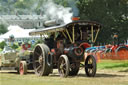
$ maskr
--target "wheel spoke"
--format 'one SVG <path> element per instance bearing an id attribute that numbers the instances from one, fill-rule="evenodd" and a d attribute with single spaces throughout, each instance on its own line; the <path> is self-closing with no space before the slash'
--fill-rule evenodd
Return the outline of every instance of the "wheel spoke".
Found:
<path id="1" fill-rule="evenodd" d="M 20 67 L 20 70 L 23 70 L 23 67 Z"/>
<path id="2" fill-rule="evenodd" d="M 62 64 L 66 63 L 64 62 L 66 61 L 62 60 Z"/>
<path id="3" fill-rule="evenodd" d="M 36 63 L 40 61 L 38 60 L 33 61 Z"/>
<path id="4" fill-rule="evenodd" d="M 20 65 L 20 70 L 24 69 L 23 68 L 23 65 L 21 63 Z"/>
<path id="5" fill-rule="evenodd" d="M 87 68 L 88 67 L 89 68 L 93 68 L 92 64 L 88 64 Z"/>
<path id="6" fill-rule="evenodd" d="M 92 59 L 90 58 L 88 62 L 90 64 L 92 64 Z"/>
<path id="7" fill-rule="evenodd" d="M 66 63 L 64 63 L 63 66 L 66 66 Z"/>
<path id="8" fill-rule="evenodd" d="M 38 48 L 39 52 L 42 52 L 42 50 L 39 46 Z"/>
<path id="9" fill-rule="evenodd" d="M 94 70 L 90 69 L 90 73 L 94 72 L 92 71 Z"/>
<path id="10" fill-rule="evenodd" d="M 42 55 L 37 52 L 34 53 L 37 54 L 38 56 Z"/>
<path id="11" fill-rule="evenodd" d="M 90 69 L 88 69 L 89 74 L 90 73 Z"/>
<path id="12" fill-rule="evenodd" d="M 43 65 L 39 65 L 36 69 L 37 72 L 42 66 Z"/>
<path id="13" fill-rule="evenodd" d="M 61 72 L 63 76 L 64 74 L 64 70 L 62 68 Z"/>
<path id="14" fill-rule="evenodd" d="M 64 66 L 63 69 L 64 70 L 66 71 L 66 68 Z"/>

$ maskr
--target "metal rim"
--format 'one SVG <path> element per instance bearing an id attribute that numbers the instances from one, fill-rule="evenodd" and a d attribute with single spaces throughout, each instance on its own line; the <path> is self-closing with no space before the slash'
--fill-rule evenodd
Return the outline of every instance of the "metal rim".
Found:
<path id="1" fill-rule="evenodd" d="M 69 74 L 69 62 L 68 57 L 64 55 L 65 56 L 61 56 L 59 59 L 58 63 L 58 67 L 59 73 L 61 77 L 67 77 Z"/>
<path id="2" fill-rule="evenodd" d="M 40 76 L 42 75 L 43 63 L 44 61 L 45 63 L 44 56 L 44 50 L 43 52 L 40 46 L 37 46 L 35 49 L 34 53 L 33 64 L 34 69 L 36 74 Z"/>
<path id="3" fill-rule="evenodd" d="M 93 56 L 89 56 L 86 61 L 85 63 L 85 67 L 86 75 L 89 77 L 94 77 L 96 73 L 96 61 L 94 57 Z"/>

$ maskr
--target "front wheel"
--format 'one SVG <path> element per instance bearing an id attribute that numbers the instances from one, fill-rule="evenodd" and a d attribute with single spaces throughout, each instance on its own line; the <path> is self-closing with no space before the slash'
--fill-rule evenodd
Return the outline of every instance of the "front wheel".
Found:
<path id="1" fill-rule="evenodd" d="M 96 73 L 96 60 L 93 55 L 89 55 L 85 61 L 85 71 L 87 76 L 90 77 L 94 77 Z"/>
<path id="2" fill-rule="evenodd" d="M 61 55 L 58 62 L 58 70 L 61 77 L 67 77 L 69 74 L 69 70 L 70 66 L 68 58 L 66 55 Z"/>
<path id="3" fill-rule="evenodd" d="M 27 65 L 26 61 L 20 61 L 20 65 L 19 70 L 20 75 L 23 75 L 27 73 Z"/>

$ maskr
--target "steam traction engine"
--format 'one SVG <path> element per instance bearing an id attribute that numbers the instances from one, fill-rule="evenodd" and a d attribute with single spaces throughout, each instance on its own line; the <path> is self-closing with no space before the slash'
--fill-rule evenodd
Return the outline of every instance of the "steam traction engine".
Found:
<path id="1" fill-rule="evenodd" d="M 49 75 L 52 71 L 54 69 L 58 68 L 58 69 L 60 76 L 65 77 L 70 76 L 68 75 L 74 76 L 72 75 L 77 75 L 78 72 L 80 67 L 80 63 L 83 62 L 84 62 L 84 66 L 85 70 L 87 76 L 92 77 L 94 77 L 96 73 L 96 61 L 93 55 L 89 55 L 86 57 L 84 57 L 84 52 L 86 48 L 90 47 L 89 41 L 91 41 L 91 43 L 93 43 L 95 42 L 99 31 L 101 27 L 100 24 L 96 23 L 97 22 L 81 21 L 75 21 L 67 24 L 50 27 L 42 29 L 38 29 L 29 33 L 31 35 L 42 35 L 46 38 L 43 40 L 45 41 L 41 43 L 36 45 L 34 49 L 33 58 L 33 63 L 34 69 L 36 74 L 40 76 L 45 76 Z M 46 34 L 49 37 L 45 37 Z"/>

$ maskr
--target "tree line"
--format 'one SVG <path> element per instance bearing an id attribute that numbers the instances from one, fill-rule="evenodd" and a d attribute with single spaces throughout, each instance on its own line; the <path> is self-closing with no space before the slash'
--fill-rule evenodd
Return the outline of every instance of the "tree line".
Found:
<path id="1" fill-rule="evenodd" d="M 128 39 L 128 4 L 128 0 L 72 0 L 78 8 L 79 10 L 79 15 L 81 20 L 97 21 L 97 22 L 101 23 L 102 27 L 102 28 L 99 33 L 98 40 L 97 38 L 97 43 L 106 43 L 108 44 L 112 42 L 113 36 L 115 33 L 118 34 L 120 41 L 123 42 L 123 41 Z M 22 15 L 23 14 L 34 14 L 32 13 L 41 14 L 39 13 L 43 10 L 42 7 L 43 3 L 48 0 L 0 0 L 0 14 L 17 14 L 17 13 Z M 68 7 L 70 6 L 68 2 L 70 1 L 68 0 L 52 0 L 57 4 L 58 4 L 62 5 L 66 7 Z M 0 26 L 0 32 L 0 34 L 5 32 L 6 30 L 3 32 L 1 29 L 4 26 Z"/>

